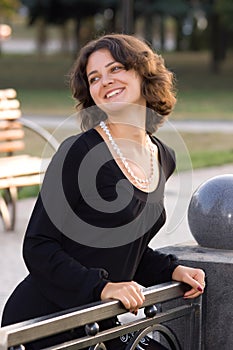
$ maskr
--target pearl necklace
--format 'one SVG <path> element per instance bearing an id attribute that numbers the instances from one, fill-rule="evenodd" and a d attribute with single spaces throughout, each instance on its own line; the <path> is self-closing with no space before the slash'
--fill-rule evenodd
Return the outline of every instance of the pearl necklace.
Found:
<path id="1" fill-rule="evenodd" d="M 151 145 L 149 136 L 147 134 L 146 140 L 146 144 L 147 142 L 150 152 L 150 156 L 151 170 L 149 178 L 143 179 L 137 177 L 132 170 L 129 165 L 126 159 L 123 155 L 120 149 L 114 140 L 111 134 L 109 129 L 105 123 L 104 121 L 101 121 L 99 125 L 105 133 L 107 135 L 108 139 L 114 150 L 119 157 L 125 168 L 128 173 L 138 185 L 142 188 L 147 188 L 148 186 L 151 182 L 153 178 L 154 171 L 153 156 L 153 152 L 154 154 L 153 148 Z"/>

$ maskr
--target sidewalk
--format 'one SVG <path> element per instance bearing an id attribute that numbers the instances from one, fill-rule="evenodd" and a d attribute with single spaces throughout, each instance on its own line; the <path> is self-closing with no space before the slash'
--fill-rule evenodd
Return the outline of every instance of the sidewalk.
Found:
<path id="1" fill-rule="evenodd" d="M 170 120 L 166 122 L 160 130 L 161 132 L 173 129 L 172 131 L 176 130 L 180 132 L 205 133 L 219 132 L 224 133 L 233 133 L 233 120 L 174 120 Z M 42 126 L 45 128 L 53 128 L 55 129 L 60 127 L 69 129 L 73 130 L 77 129 L 78 123 L 77 125 L 76 113 L 66 118 L 54 116 L 48 116 L 50 117 L 45 116 L 35 115 L 31 116 L 27 115 L 23 116 L 24 118 Z"/>
<path id="2" fill-rule="evenodd" d="M 202 169 L 192 172 L 184 172 L 178 175 L 173 175 L 168 182 L 165 194 L 167 213 L 167 223 L 152 241 L 151 246 L 155 248 L 187 242 L 195 242 L 189 230 L 186 215 L 189 202 L 193 192 L 199 185 L 211 177 L 223 174 L 233 173 L 233 164 L 224 166 Z M 18 201 L 18 214 L 15 232 L 3 232 L 2 222 L 0 220 L 0 264 L 1 268 L 0 277 L 0 318 L 1 316 L 3 307 L 8 296 L 17 284 L 27 273 L 22 258 L 22 242 L 26 226 L 36 199 L 27 199 Z"/>

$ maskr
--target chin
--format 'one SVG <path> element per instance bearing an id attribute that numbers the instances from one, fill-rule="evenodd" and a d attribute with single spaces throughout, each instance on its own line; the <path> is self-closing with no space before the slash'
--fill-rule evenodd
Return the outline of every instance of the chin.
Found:
<path id="1" fill-rule="evenodd" d="M 128 109 L 130 105 L 130 104 L 125 102 L 111 101 L 112 102 L 107 102 L 103 104 L 97 106 L 106 113 L 109 114 L 118 113 Z"/>

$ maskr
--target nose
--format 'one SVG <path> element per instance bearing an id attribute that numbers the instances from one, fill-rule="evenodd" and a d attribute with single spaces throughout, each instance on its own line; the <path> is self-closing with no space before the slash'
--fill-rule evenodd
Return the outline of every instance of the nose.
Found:
<path id="1" fill-rule="evenodd" d="M 104 86 L 108 86 L 108 85 L 113 83 L 113 81 L 112 77 L 111 77 L 107 74 L 105 75 L 103 75 L 102 78 L 102 85 Z"/>

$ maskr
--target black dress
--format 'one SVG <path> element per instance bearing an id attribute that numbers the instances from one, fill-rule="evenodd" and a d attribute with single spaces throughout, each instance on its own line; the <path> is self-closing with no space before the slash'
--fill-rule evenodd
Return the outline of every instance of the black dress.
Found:
<path id="1" fill-rule="evenodd" d="M 158 147 L 160 171 L 159 181 L 156 190 L 148 194 L 138 189 L 129 182 L 113 158 L 103 139 L 94 128 L 84 133 L 68 138 L 60 147 L 49 166 L 26 232 L 23 247 L 23 256 L 30 274 L 16 288 L 5 305 L 2 321 L 3 326 L 64 310 L 100 300 L 101 291 L 108 282 L 127 281 L 133 280 L 146 287 L 171 280 L 172 273 L 178 262 L 175 256 L 163 254 L 148 247 L 150 241 L 164 224 L 166 217 L 163 201 L 165 182 L 175 169 L 175 158 L 172 150 L 154 136 L 150 138 Z M 58 336 L 65 341 L 71 337 L 71 332 Z M 114 320 L 103 322 L 103 327 L 109 327 Z M 39 349 L 41 345 L 35 345 L 26 349 Z M 52 342 L 44 340 L 43 346 L 49 346 Z"/>

